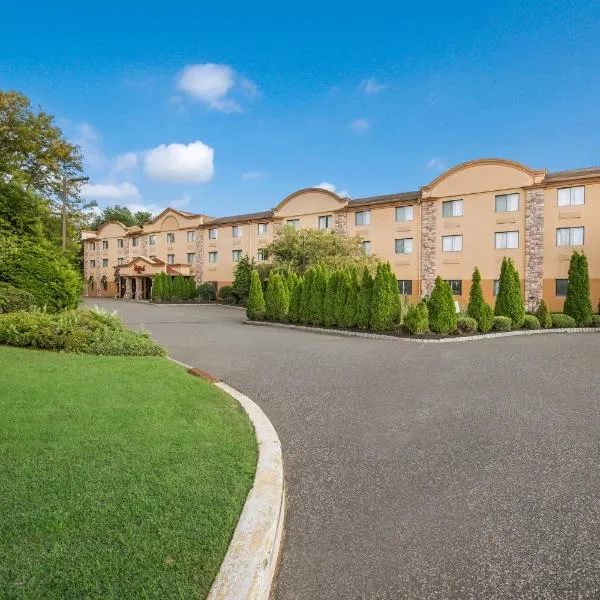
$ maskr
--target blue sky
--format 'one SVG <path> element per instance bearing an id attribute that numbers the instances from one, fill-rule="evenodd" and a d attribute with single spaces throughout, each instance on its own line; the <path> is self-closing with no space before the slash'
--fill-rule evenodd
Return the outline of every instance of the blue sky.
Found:
<path id="1" fill-rule="evenodd" d="M 36 2 L 12 3 L 2 9 L 5 24 L 0 41 L 0 88 L 20 90 L 53 114 L 68 136 L 82 145 L 93 187 L 88 191 L 102 205 L 117 203 L 159 209 L 168 205 L 216 216 L 269 209 L 298 188 L 326 183 L 354 197 L 413 190 L 428 183 L 444 168 L 478 157 L 502 157 L 553 170 L 600 164 L 600 12 L 595 1 L 566 2 L 546 1 L 387 3 L 372 2 L 355 9 L 350 3 L 208 3 L 176 1 L 155 6 L 147 2 Z"/>

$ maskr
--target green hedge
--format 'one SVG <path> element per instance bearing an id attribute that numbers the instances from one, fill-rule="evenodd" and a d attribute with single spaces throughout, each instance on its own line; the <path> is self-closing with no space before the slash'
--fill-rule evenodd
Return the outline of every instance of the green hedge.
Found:
<path id="1" fill-rule="evenodd" d="M 415 305 L 409 307 L 403 323 L 404 326 L 408 332 L 414 335 L 420 335 L 425 333 L 429 330 L 428 309 L 425 301 L 421 301 Z"/>
<path id="2" fill-rule="evenodd" d="M 552 327 L 555 328 L 569 328 L 576 327 L 577 324 L 574 318 L 568 315 L 561 313 L 551 313 Z"/>
<path id="3" fill-rule="evenodd" d="M 494 316 L 493 323 L 493 330 L 498 331 L 510 331 L 512 328 L 512 322 L 510 317 L 502 316 Z"/>
<path id="4" fill-rule="evenodd" d="M 462 316 L 457 319 L 457 329 L 459 333 L 464 334 L 472 334 L 476 332 L 478 328 L 478 323 L 474 318 Z"/>
<path id="5" fill-rule="evenodd" d="M 541 328 L 540 321 L 536 316 L 532 315 L 525 315 L 522 327 L 525 329 L 533 330 Z"/>
<path id="6" fill-rule="evenodd" d="M 29 292 L 15 287 L 6 283 L 0 283 L 0 313 L 5 313 L 17 311 L 27 311 L 32 309 L 35 305 L 35 297 Z"/>

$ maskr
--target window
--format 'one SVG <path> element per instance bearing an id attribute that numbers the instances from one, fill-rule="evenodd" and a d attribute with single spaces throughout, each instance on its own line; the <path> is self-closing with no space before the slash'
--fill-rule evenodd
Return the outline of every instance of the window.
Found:
<path id="1" fill-rule="evenodd" d="M 208 253 L 208 262 L 211 263 L 216 263 L 217 261 L 217 252 L 215 251 L 213 251 Z"/>
<path id="2" fill-rule="evenodd" d="M 568 283 L 568 279 L 555 279 L 555 296 L 560 297 L 564 297 L 567 295 Z"/>
<path id="3" fill-rule="evenodd" d="M 118 257 L 120 258 L 117 258 L 117 265 L 122 265 L 124 260 L 122 257 Z"/>
<path id="4" fill-rule="evenodd" d="M 495 200 L 495 212 L 513 212 L 519 210 L 519 196 L 518 192 L 513 194 L 496 195 Z"/>
<path id="5" fill-rule="evenodd" d="M 463 235 L 451 235 L 449 236 L 442 236 L 442 252 L 457 252 L 462 251 L 463 247 Z"/>
<path id="6" fill-rule="evenodd" d="M 108 241 L 106 240 L 102 242 L 102 248 L 103 250 L 107 250 L 108 248 Z"/>
<path id="7" fill-rule="evenodd" d="M 120 238 L 118 239 L 117 240 L 117 247 L 119 248 L 123 248 L 124 246 L 124 240 Z"/>
<path id="8" fill-rule="evenodd" d="M 493 281 L 493 295 L 494 297 L 498 296 L 499 292 L 499 290 L 500 280 L 498 279 Z"/>
<path id="9" fill-rule="evenodd" d="M 208 237 L 209 239 L 216 240 L 218 236 L 218 230 L 214 228 L 208 230 Z"/>
<path id="10" fill-rule="evenodd" d="M 175 234 L 173 233 L 167 233 L 166 236 L 166 243 L 169 244 L 174 244 L 175 242 Z"/>
<path id="11" fill-rule="evenodd" d="M 232 226 L 232 237 L 236 238 L 241 237 L 242 233 L 242 228 L 239 226 Z"/>
<path id="12" fill-rule="evenodd" d="M 318 219 L 318 228 L 321 230 L 326 230 L 331 228 L 332 221 L 332 217 L 331 215 L 328 215 L 324 216 L 319 216 Z"/>
<path id="13" fill-rule="evenodd" d="M 406 238 L 402 239 L 395 239 L 395 254 L 408 254 L 412 253 L 413 247 L 413 238 Z"/>
<path id="14" fill-rule="evenodd" d="M 519 247 L 519 231 L 510 231 L 508 232 L 495 232 L 495 249 L 513 249 Z"/>
<path id="15" fill-rule="evenodd" d="M 370 256 L 372 252 L 371 241 L 363 240 L 365 241 L 361 241 L 361 245 L 365 253 L 365 255 Z"/>
<path id="16" fill-rule="evenodd" d="M 168 254 L 167 257 L 167 263 L 170 264 L 174 264 L 175 262 L 175 255 L 173 254 Z"/>
<path id="17" fill-rule="evenodd" d="M 95 268 L 96 264 L 95 260 L 90 260 L 90 268 Z"/>
<path id="18" fill-rule="evenodd" d="M 577 186 L 575 187 L 559 188 L 557 191 L 557 202 L 558 206 L 581 205 L 585 203 L 585 190 L 584 186 Z"/>
<path id="19" fill-rule="evenodd" d="M 403 295 L 412 295 L 412 280 L 398 280 L 398 289 L 400 294 Z"/>
<path id="20" fill-rule="evenodd" d="M 370 225 L 371 221 L 371 211 L 356 211 L 355 214 L 355 225 L 360 226 Z"/>
<path id="21" fill-rule="evenodd" d="M 266 235 L 267 233 L 267 224 L 265 223 L 259 223 L 257 227 L 258 231 L 258 235 Z"/>
<path id="22" fill-rule="evenodd" d="M 186 259 L 188 264 L 192 264 L 196 262 L 196 254 L 194 253 L 187 253 L 187 255 Z"/>
<path id="23" fill-rule="evenodd" d="M 132 246 L 134 247 L 138 247 L 139 245 L 139 237 L 134 237 L 132 240 Z"/>
<path id="24" fill-rule="evenodd" d="M 397 207 L 395 210 L 395 221 L 398 222 L 408 221 L 412 221 L 414 218 L 413 206 L 404 206 L 402 207 Z"/>
<path id="25" fill-rule="evenodd" d="M 294 229 L 299 229 L 300 225 L 300 220 L 298 219 L 290 219 L 286 221 L 286 225 L 293 228 Z"/>
<path id="26" fill-rule="evenodd" d="M 452 290 L 452 294 L 454 295 L 461 296 L 462 294 L 462 280 L 447 280 L 447 282 L 450 286 Z"/>
<path id="27" fill-rule="evenodd" d="M 233 250 L 232 253 L 232 262 L 240 262 L 240 261 L 242 257 L 242 250 Z"/>
<path id="28" fill-rule="evenodd" d="M 556 233 L 556 242 L 557 246 L 580 246 L 584 244 L 584 227 L 572 227 L 568 228 L 557 228 Z"/>
<path id="29" fill-rule="evenodd" d="M 265 249 L 263 248 L 259 248 L 257 251 L 257 258 L 258 262 L 262 262 L 265 261 L 266 257 Z"/>
<path id="30" fill-rule="evenodd" d="M 193 243 L 195 240 L 195 231 L 187 231 L 186 235 L 187 237 L 187 242 L 189 243 Z"/>
<path id="31" fill-rule="evenodd" d="M 463 215 L 463 201 L 461 198 L 460 200 L 444 201 L 443 204 L 443 217 L 455 217 Z"/>
<path id="32" fill-rule="evenodd" d="M 149 235 L 149 245 L 155 245 L 156 243 L 156 235 Z"/>
<path id="33" fill-rule="evenodd" d="M 102 262 L 102 266 L 106 268 L 107 266 L 108 268 L 108 259 L 104 258 Z"/>
<path id="34" fill-rule="evenodd" d="M 95 242 L 91 242 L 90 245 L 90 249 L 94 251 L 96 250 L 96 244 Z"/>

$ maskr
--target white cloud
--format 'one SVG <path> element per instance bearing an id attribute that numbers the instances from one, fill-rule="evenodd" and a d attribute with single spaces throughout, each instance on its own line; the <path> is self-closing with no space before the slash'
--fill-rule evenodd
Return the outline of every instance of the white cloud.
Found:
<path id="1" fill-rule="evenodd" d="M 314 187 L 327 190 L 336 194 L 342 198 L 350 198 L 350 193 L 346 190 L 342 190 L 338 191 L 335 185 L 328 182 L 322 182 Z"/>
<path id="2" fill-rule="evenodd" d="M 359 86 L 359 90 L 368 95 L 374 95 L 379 93 L 385 89 L 389 85 L 380 83 L 374 78 L 368 78 L 363 80 L 362 80 Z"/>
<path id="3" fill-rule="evenodd" d="M 250 97 L 256 96 L 258 92 L 257 84 L 246 78 L 241 78 L 234 69 L 227 65 L 210 63 L 198 64 L 187 65 L 177 77 L 176 88 L 194 99 L 204 103 L 210 108 L 224 112 L 240 112 L 242 108 L 238 102 L 228 95 L 236 88 L 240 88 Z"/>
<path id="4" fill-rule="evenodd" d="M 446 169 L 446 167 L 444 163 L 441 158 L 442 157 L 433 157 L 426 162 L 426 165 L 428 169 L 438 171 L 442 171 Z"/>
<path id="5" fill-rule="evenodd" d="M 127 172 L 133 170 L 137 167 L 138 163 L 138 157 L 136 153 L 132 152 L 129 152 L 119 155 L 114 159 L 114 163 L 112 171 L 115 173 L 120 173 Z"/>
<path id="6" fill-rule="evenodd" d="M 265 174 L 264 171 L 247 171 L 249 172 L 244 172 L 241 176 L 243 180 L 257 180 L 263 178 Z"/>
<path id="7" fill-rule="evenodd" d="M 214 171 L 214 149 L 200 141 L 196 141 L 189 144 L 174 143 L 167 145 L 163 144 L 145 153 L 144 162 L 145 174 L 152 180 L 176 183 L 198 182 L 200 183 L 207 182 L 212 178 Z"/>
<path id="8" fill-rule="evenodd" d="M 82 186 L 82 194 L 86 199 L 95 200 L 110 200 L 133 199 L 138 199 L 140 196 L 140 192 L 136 186 L 128 182 L 124 182 L 119 184 L 86 184 Z"/>
<path id="9" fill-rule="evenodd" d="M 351 122 L 348 126 L 351 129 L 357 132 L 364 132 L 370 128 L 370 122 L 366 119 L 360 118 Z"/>
<path id="10" fill-rule="evenodd" d="M 94 169 L 103 169 L 107 166 L 108 160 L 100 148 L 100 144 L 102 137 L 98 131 L 89 123 L 82 123 L 75 126 L 75 132 L 72 142 L 80 147 L 83 157 L 85 165 L 89 168 Z"/>

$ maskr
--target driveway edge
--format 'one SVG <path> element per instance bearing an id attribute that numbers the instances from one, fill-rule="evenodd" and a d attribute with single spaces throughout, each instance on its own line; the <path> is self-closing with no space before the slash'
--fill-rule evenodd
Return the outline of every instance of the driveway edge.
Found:
<path id="1" fill-rule="evenodd" d="M 280 554 L 285 514 L 285 489 L 281 443 L 273 425 L 258 405 L 247 396 L 223 382 L 217 381 L 215 385 L 232 397 L 243 407 L 253 425 L 257 442 L 258 454 L 254 484 L 249 492 L 223 562 L 206 599 L 215 600 L 235 600 L 241 598 L 249 600 L 268 600 L 274 580 Z M 191 366 L 174 359 L 170 360 L 190 370 Z"/>
<path id="2" fill-rule="evenodd" d="M 510 337 L 526 335 L 534 335 L 568 333 L 600 333 L 600 328 L 581 327 L 577 328 L 562 328 L 527 330 L 523 330 L 504 332 L 496 332 L 477 335 L 436 339 L 428 339 L 410 338 L 372 333 L 304 326 L 285 323 L 277 323 L 273 322 L 245 320 L 244 323 L 250 325 L 300 330 L 315 333 L 351 337 L 356 337 L 376 339 L 382 339 L 423 344 L 424 343 L 453 343 L 466 342 L 505 337 Z"/>

